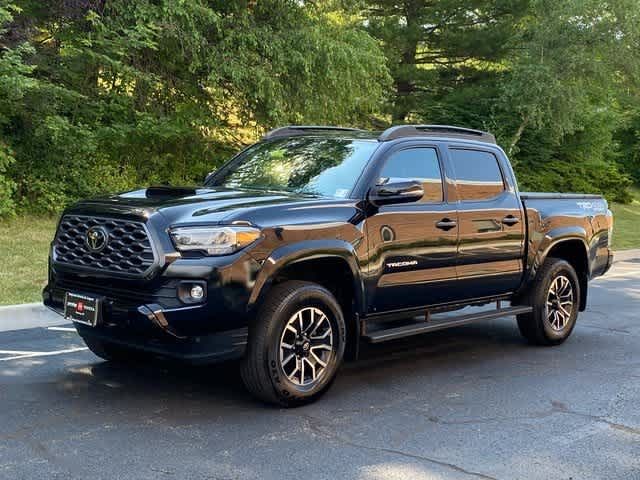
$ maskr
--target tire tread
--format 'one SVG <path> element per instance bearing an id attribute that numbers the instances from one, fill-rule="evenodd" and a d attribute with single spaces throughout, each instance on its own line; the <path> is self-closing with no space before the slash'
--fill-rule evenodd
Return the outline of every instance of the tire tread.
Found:
<path id="1" fill-rule="evenodd" d="M 519 330 L 523 337 L 530 343 L 535 345 L 548 346 L 557 345 L 565 341 L 571 333 L 573 327 L 569 331 L 565 337 L 561 339 L 553 339 L 548 337 L 545 333 L 543 314 L 541 310 L 541 305 L 545 305 L 547 300 L 546 281 L 560 265 L 570 271 L 577 281 L 577 276 L 574 269 L 569 263 L 562 259 L 553 257 L 547 258 L 538 272 L 531 288 L 521 296 L 518 302 L 520 304 L 533 306 L 533 312 L 516 316 Z M 575 292 L 575 296 L 579 299 L 579 292 Z M 576 304 L 575 308 L 579 308 Z"/>
<path id="2" fill-rule="evenodd" d="M 257 314 L 249 326 L 249 341 L 247 347 L 247 352 L 240 366 L 241 377 L 248 391 L 259 399 L 268 403 L 278 404 L 284 406 L 290 406 L 304 399 L 292 397 L 285 399 L 277 393 L 268 371 L 268 364 L 263 347 L 267 342 L 270 328 L 276 319 L 278 310 L 292 298 L 301 288 L 312 287 L 320 289 L 326 293 L 331 293 L 319 285 L 310 282 L 293 280 L 284 282 L 273 287 L 268 296 L 258 310 Z"/>

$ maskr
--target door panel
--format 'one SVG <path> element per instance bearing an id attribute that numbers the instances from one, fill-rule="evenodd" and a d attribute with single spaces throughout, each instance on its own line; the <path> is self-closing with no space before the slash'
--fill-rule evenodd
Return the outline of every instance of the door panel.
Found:
<path id="1" fill-rule="evenodd" d="M 459 241 L 457 261 L 457 269 L 460 291 L 464 292 L 465 298 L 473 298 L 503 294 L 515 290 L 519 285 L 523 271 L 523 257 L 525 237 L 523 215 L 520 202 L 514 189 L 506 183 L 497 158 L 494 153 L 463 149 L 450 149 L 450 157 L 456 177 L 456 187 L 459 200 L 458 206 L 459 224 Z"/>
<path id="2" fill-rule="evenodd" d="M 414 203 L 374 207 L 366 222 L 369 245 L 370 259 L 368 290 L 368 312 L 373 313 L 410 308 L 449 301 L 456 278 L 456 262 L 458 234 L 457 223 L 458 219 L 455 206 L 444 202 L 447 192 L 443 184 L 443 169 L 436 147 L 425 145 L 420 147 L 400 148 L 390 153 L 380 169 L 379 182 L 411 180 L 422 181 L 426 195 L 418 202 Z"/>
<path id="3" fill-rule="evenodd" d="M 446 205 L 382 206 L 379 211 L 367 220 L 367 229 L 372 253 L 371 275 L 374 280 L 370 296 L 370 311 L 377 312 L 416 307 L 445 302 L 451 300 L 456 279 L 456 268 L 457 228 L 445 232 L 435 225 L 444 218 L 457 219 L 456 210 Z"/>

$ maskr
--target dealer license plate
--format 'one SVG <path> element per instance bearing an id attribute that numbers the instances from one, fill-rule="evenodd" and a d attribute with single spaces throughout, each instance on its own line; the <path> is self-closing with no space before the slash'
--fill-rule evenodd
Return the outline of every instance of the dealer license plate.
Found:
<path id="1" fill-rule="evenodd" d="M 69 320 L 86 325 L 94 327 L 97 325 L 99 317 L 101 302 L 99 298 L 77 293 L 67 292 L 65 298 L 64 317 Z"/>

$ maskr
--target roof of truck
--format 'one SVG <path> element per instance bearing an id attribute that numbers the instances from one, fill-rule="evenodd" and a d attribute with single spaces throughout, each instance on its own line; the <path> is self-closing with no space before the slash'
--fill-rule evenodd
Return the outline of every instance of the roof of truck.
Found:
<path id="1" fill-rule="evenodd" d="M 381 132 L 375 132 L 352 128 L 329 126 L 299 125 L 292 125 L 275 129 L 269 132 L 264 136 L 265 140 L 277 138 L 299 136 L 337 136 L 368 139 L 384 142 L 403 138 L 422 137 L 434 137 L 460 139 L 496 144 L 495 136 L 488 132 L 461 127 L 445 125 L 400 125 L 391 127 Z"/>

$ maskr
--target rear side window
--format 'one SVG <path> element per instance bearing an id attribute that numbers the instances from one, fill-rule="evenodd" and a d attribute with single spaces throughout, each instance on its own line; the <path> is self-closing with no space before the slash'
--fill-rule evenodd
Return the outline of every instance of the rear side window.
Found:
<path id="1" fill-rule="evenodd" d="M 450 150 L 451 159 L 456 176 L 458 195 L 459 199 L 463 201 L 469 201 L 488 200 L 502 193 L 505 189 L 502 174 L 496 157 L 492 153 L 475 150 L 454 149 Z"/>
<path id="2" fill-rule="evenodd" d="M 442 176 L 436 150 L 433 148 L 412 148 L 399 151 L 392 154 L 385 163 L 380 176 L 379 183 L 386 183 L 407 181 L 414 180 L 422 183 L 425 194 L 420 203 L 429 203 L 442 202 L 443 198 Z"/>

